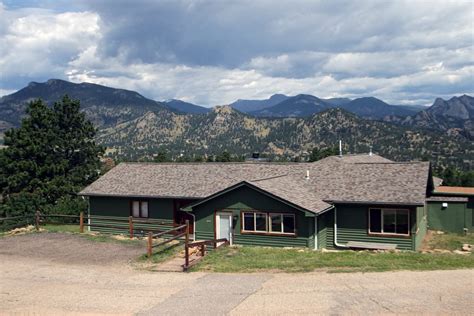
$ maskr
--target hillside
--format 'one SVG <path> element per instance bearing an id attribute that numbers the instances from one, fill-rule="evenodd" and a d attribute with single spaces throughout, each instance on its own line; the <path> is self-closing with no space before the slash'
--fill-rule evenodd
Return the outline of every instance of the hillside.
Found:
<path id="1" fill-rule="evenodd" d="M 121 89 L 117 89 L 95 84 L 87 83 L 83 83 L 77 84 L 62 80 L 56 79 L 51 79 L 44 83 L 31 82 L 28 86 L 12 94 L 0 98 L 0 133 L 9 127 L 18 126 L 23 115 L 27 104 L 34 99 L 40 98 L 49 104 L 59 100 L 66 94 L 73 99 L 79 99 L 83 110 L 94 123 L 97 127 L 108 126 L 112 126 L 122 122 L 131 120 L 144 114 L 149 111 L 153 111 L 159 109 L 169 109 L 166 105 L 146 98 L 138 93 L 133 91 Z"/>
<path id="2" fill-rule="evenodd" d="M 180 153 L 200 155 L 218 153 L 224 150 L 234 153 L 247 155 L 253 151 L 259 151 L 272 157 L 280 156 L 289 157 L 301 155 L 315 147 L 326 147 L 335 145 L 339 139 L 343 139 L 345 152 L 368 152 L 369 146 L 382 155 L 398 161 L 417 159 L 431 160 L 437 164 L 448 164 L 466 168 L 473 167 L 474 145 L 463 138 L 455 138 L 439 132 L 424 130 L 414 130 L 388 123 L 366 120 L 340 109 L 330 109 L 306 118 L 258 118 L 236 111 L 229 106 L 217 107 L 210 113 L 203 115 L 179 115 L 169 112 L 150 112 L 139 118 L 99 132 L 98 140 L 112 148 L 123 156 L 131 158 L 150 156 L 162 147 L 175 155 Z"/>
<path id="3" fill-rule="evenodd" d="M 415 115 L 404 118 L 389 118 L 388 120 L 394 121 L 407 126 L 414 126 L 441 130 L 445 131 L 449 134 L 456 135 L 461 135 L 471 140 L 474 140 L 474 98 L 467 95 L 463 95 L 459 97 L 454 97 L 448 100 L 444 100 L 440 98 L 436 99 L 432 106 L 420 112 Z"/>

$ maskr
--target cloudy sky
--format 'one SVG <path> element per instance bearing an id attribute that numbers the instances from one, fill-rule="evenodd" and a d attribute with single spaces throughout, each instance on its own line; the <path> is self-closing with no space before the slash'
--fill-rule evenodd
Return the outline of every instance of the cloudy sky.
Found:
<path id="1" fill-rule="evenodd" d="M 204 105 L 226 104 L 240 98 L 265 98 L 275 93 L 291 95 L 306 93 L 322 97 L 348 97 L 375 96 L 393 104 L 431 104 L 436 97 L 448 98 L 454 95 L 474 94 L 474 1 L 382 1 L 330 1 L 264 0 L 218 1 L 196 0 L 192 1 L 100 0 L 89 1 L 45 0 L 0 0 L 0 95 L 8 94 L 27 85 L 31 81 L 45 81 L 51 78 L 59 78 L 77 82 L 87 81 L 137 91 L 150 98 L 160 100 L 176 98 Z"/>

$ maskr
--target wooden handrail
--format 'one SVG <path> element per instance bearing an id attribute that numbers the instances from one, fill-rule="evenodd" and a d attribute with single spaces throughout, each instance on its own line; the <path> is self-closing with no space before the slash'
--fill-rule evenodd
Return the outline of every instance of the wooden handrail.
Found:
<path id="1" fill-rule="evenodd" d="M 171 232 L 180 230 L 186 227 L 186 225 L 182 225 L 177 227 L 176 227 L 172 229 L 167 230 L 153 235 L 153 236 L 151 237 L 156 238 L 169 233 Z"/>
<path id="2" fill-rule="evenodd" d="M 182 237 L 186 235 L 186 232 L 182 233 L 178 235 L 174 236 L 171 238 L 165 240 L 156 244 L 153 244 L 152 247 L 153 248 L 161 246 L 170 242 L 177 239 Z"/>

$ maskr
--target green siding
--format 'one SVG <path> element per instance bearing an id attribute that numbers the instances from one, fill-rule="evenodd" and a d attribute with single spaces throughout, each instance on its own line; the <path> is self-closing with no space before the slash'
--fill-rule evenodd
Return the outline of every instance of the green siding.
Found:
<path id="1" fill-rule="evenodd" d="M 90 209 L 90 214 L 93 215 L 107 216 L 126 217 L 130 216 L 130 204 L 132 200 L 144 200 L 148 201 L 149 214 L 149 218 L 173 220 L 173 199 L 150 199 L 111 197 L 89 197 Z"/>
<path id="2" fill-rule="evenodd" d="M 328 233 L 331 234 L 333 230 L 332 231 L 333 223 L 333 211 L 329 211 L 327 212 L 322 214 L 318 216 L 318 249 L 326 248 L 327 249 L 333 244 L 332 235 L 328 237 Z"/>
<path id="3" fill-rule="evenodd" d="M 343 245 L 350 241 L 396 244 L 398 249 L 411 250 L 416 250 L 415 240 L 417 225 L 416 218 L 417 218 L 415 209 L 412 207 L 402 207 L 410 209 L 411 218 L 410 219 L 412 235 L 408 238 L 398 237 L 372 236 L 368 234 L 368 212 L 369 206 L 365 205 L 336 205 L 337 213 L 337 242 Z M 320 248 L 335 249 L 337 248 L 334 243 L 334 210 L 331 210 L 319 216 L 318 236 Z"/>
<path id="4" fill-rule="evenodd" d="M 463 233 L 465 228 L 472 232 L 474 228 L 473 217 L 473 209 L 471 204 L 463 202 L 459 202 L 445 201 L 449 204 L 447 208 L 442 208 L 442 201 L 430 202 L 428 204 L 428 228 L 434 230 L 440 230 L 455 233 Z"/>
<path id="5" fill-rule="evenodd" d="M 91 219 L 91 224 L 107 225 L 114 226 L 118 228 L 90 227 L 91 231 L 95 231 L 103 233 L 120 234 L 129 234 L 129 230 L 128 221 L 121 222 L 113 221 L 114 218 L 123 218 L 125 221 L 130 215 L 130 204 L 132 200 L 137 200 L 132 198 L 110 197 L 89 197 L 89 212 L 91 216 L 102 216 L 105 218 L 95 219 Z M 173 223 L 173 215 L 174 207 L 172 199 L 141 199 L 148 201 L 150 223 L 134 223 L 134 230 L 138 233 L 143 230 L 165 230 L 169 229 Z M 137 220 L 145 221 L 148 219 L 138 219 Z M 156 219 L 160 221 L 154 221 Z"/>
<path id="6" fill-rule="evenodd" d="M 235 244 L 264 246 L 297 247 L 314 247 L 314 217 L 306 216 L 305 213 L 255 190 L 246 186 L 242 186 L 197 206 L 193 208 L 196 222 L 195 225 L 196 239 L 214 239 L 214 216 L 216 211 L 228 211 L 233 213 L 233 235 Z M 255 210 L 267 212 L 278 212 L 295 214 L 297 237 L 287 236 L 280 236 L 249 234 L 241 234 L 241 211 L 246 210 Z"/>

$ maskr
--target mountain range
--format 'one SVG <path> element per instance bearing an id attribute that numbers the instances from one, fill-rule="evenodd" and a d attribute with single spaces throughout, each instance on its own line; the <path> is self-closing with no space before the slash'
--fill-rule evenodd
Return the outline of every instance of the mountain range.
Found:
<path id="1" fill-rule="evenodd" d="M 257 104 L 253 108 L 249 107 L 241 108 L 240 104 L 234 105 L 230 105 L 240 111 L 256 116 L 263 117 L 304 117 L 332 108 L 341 108 L 365 118 L 372 119 L 382 119 L 387 116 L 405 116 L 412 115 L 422 110 L 425 107 L 419 106 L 390 105 L 374 97 L 363 97 L 352 100 L 347 98 L 336 98 L 324 99 L 305 94 L 300 94 L 292 97 L 281 95 L 275 95 L 265 100 L 244 100 L 250 105 Z M 275 96 L 280 96 L 281 101 L 273 105 L 269 105 L 269 101 L 273 100 Z"/>
<path id="2" fill-rule="evenodd" d="M 89 83 L 78 84 L 53 79 L 43 83 L 30 83 L 27 87 L 0 99 L 0 132 L 11 127 L 18 126 L 27 102 L 39 97 L 50 104 L 66 94 L 81 101 L 82 109 L 98 128 L 97 140 L 108 147 L 108 155 L 130 159 L 140 159 L 153 156 L 160 149 L 168 150 L 172 155 L 215 154 L 225 150 L 236 154 L 245 155 L 257 150 L 271 157 L 285 158 L 304 155 L 314 147 L 326 147 L 335 145 L 339 139 L 343 139 L 345 152 L 367 152 L 370 145 L 378 153 L 395 160 L 430 159 L 435 165 L 453 165 L 466 169 L 473 168 L 474 145 L 471 139 L 473 98 L 469 96 L 455 97 L 449 100 L 437 99 L 432 107 L 418 112 L 401 106 L 389 105 L 375 98 L 345 99 L 322 99 L 309 95 L 299 95 L 295 96 L 275 95 L 266 100 L 239 100 L 228 106 L 222 106 L 209 109 L 178 100 L 160 102 L 149 99 L 133 91 L 111 88 Z M 267 115 L 270 110 L 277 115 Z"/>

